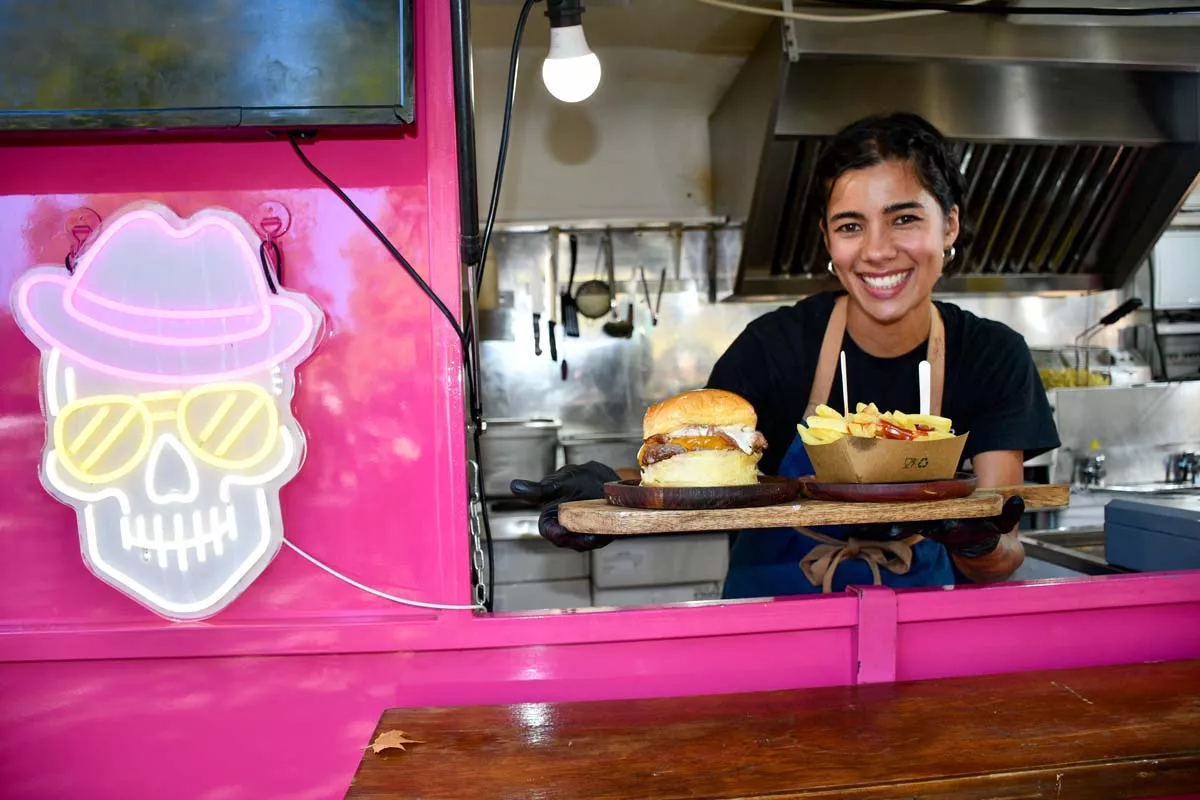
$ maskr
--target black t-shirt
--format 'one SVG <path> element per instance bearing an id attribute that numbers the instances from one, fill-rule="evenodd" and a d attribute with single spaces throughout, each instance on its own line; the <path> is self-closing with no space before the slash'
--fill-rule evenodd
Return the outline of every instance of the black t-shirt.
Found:
<path id="1" fill-rule="evenodd" d="M 950 418 L 957 432 L 969 432 L 963 459 L 995 450 L 1023 450 L 1027 460 L 1061 445 L 1047 397 L 1024 338 L 1002 323 L 980 318 L 950 303 L 936 302 L 945 324 L 946 354 L 942 415 Z M 714 365 L 707 386 L 738 393 L 755 407 L 768 447 L 759 466 L 764 473 L 773 475 L 796 435 L 796 427 L 803 419 L 824 335 L 838 293 L 822 293 L 767 314 L 749 324 Z M 926 358 L 927 342 L 907 354 L 892 358 L 878 358 L 863 351 L 846 332 L 844 339 L 850 404 L 874 402 L 880 411 L 898 410 L 913 413 L 919 409 L 918 363 Z M 828 405 L 842 412 L 840 367 L 834 377 Z"/>

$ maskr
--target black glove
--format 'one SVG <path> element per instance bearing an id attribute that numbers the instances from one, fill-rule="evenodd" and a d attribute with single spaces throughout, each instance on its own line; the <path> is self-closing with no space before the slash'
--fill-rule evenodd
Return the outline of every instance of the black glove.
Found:
<path id="1" fill-rule="evenodd" d="M 996 549 L 1003 534 L 1013 530 L 1018 524 L 1025 510 L 1023 498 L 1015 494 L 1007 500 L 998 516 L 986 518 L 895 523 L 883 523 L 853 526 L 852 535 L 878 539 L 899 539 L 918 534 L 942 544 L 953 553 L 965 558 L 978 558 L 989 554 Z"/>
<path id="2" fill-rule="evenodd" d="M 989 554 L 996 549 L 1002 535 L 1012 530 L 1019 524 L 1025 508 L 1023 498 L 1015 494 L 1005 502 L 999 515 L 995 517 L 960 520 L 945 520 L 932 523 L 922 534 L 944 545 L 953 553 L 965 558 L 978 558 Z"/>
<path id="3" fill-rule="evenodd" d="M 541 504 L 541 512 L 539 518 L 539 534 L 556 546 L 584 552 L 603 547 L 612 542 L 613 536 L 590 534 L 576 534 L 563 528 L 558 521 L 558 508 L 561 503 L 582 500 L 602 499 L 604 495 L 603 484 L 620 480 L 618 474 L 610 468 L 598 462 L 593 461 L 580 465 L 567 465 L 538 481 L 517 479 L 510 482 L 510 491 L 516 498 Z"/>

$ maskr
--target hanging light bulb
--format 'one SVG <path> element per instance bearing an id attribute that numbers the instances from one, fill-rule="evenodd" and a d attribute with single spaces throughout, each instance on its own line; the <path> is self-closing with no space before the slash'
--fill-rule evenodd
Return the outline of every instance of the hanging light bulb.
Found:
<path id="1" fill-rule="evenodd" d="M 546 16 L 550 18 L 551 27 L 549 53 L 542 66 L 543 82 L 551 95 L 563 102 L 575 103 L 585 100 L 594 93 L 601 80 L 601 63 L 588 46 L 582 25 L 583 6 L 581 0 L 549 0 Z"/>

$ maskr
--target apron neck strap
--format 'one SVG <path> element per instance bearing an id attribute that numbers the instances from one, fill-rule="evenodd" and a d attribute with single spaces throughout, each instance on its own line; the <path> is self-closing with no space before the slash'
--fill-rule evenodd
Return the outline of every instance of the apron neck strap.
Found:
<path id="1" fill-rule="evenodd" d="M 839 362 L 839 356 L 842 349 L 846 327 L 848 298 L 844 295 L 837 298 L 825 331 L 812 384 L 808 405 L 805 411 L 805 418 L 814 414 L 817 405 L 828 403 Z M 944 322 L 935 304 L 930 302 L 931 324 L 927 347 L 927 358 L 931 366 L 931 415 L 940 416 L 943 396 L 945 363 L 945 335 Z M 849 413 L 850 409 L 843 409 L 843 413 Z"/>

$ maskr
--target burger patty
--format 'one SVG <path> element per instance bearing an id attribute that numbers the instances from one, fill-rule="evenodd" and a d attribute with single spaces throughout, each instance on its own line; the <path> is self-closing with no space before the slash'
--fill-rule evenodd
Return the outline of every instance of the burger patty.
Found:
<path id="1" fill-rule="evenodd" d="M 664 443 L 651 443 L 648 439 L 643 447 L 641 455 L 641 461 L 643 466 L 647 466 L 674 456 L 687 452 L 685 448 L 678 444 Z"/>
<path id="2" fill-rule="evenodd" d="M 678 443 L 674 442 L 666 434 L 659 434 L 645 440 L 641 453 L 641 462 L 643 466 L 647 466 L 690 451 L 688 448 Z M 718 438 L 728 445 L 729 449 L 740 450 L 735 440 L 727 434 L 717 429 L 709 428 L 705 435 Z M 758 453 L 766 449 L 767 443 L 762 434 L 756 431 L 751 440 L 751 447 L 753 452 Z"/>

